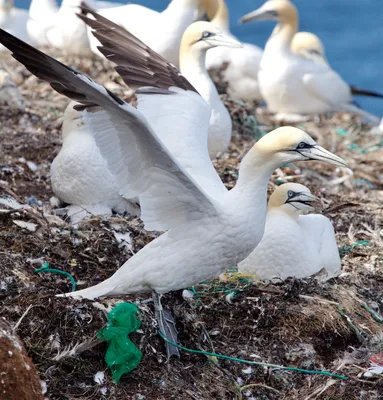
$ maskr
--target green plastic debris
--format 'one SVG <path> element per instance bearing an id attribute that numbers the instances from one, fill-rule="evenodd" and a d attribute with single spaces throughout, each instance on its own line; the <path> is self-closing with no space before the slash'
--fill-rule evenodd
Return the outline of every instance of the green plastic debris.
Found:
<path id="1" fill-rule="evenodd" d="M 108 325 L 97 333 L 97 337 L 108 343 L 108 348 L 105 357 L 105 361 L 112 373 L 113 378 L 116 384 L 118 384 L 123 374 L 128 373 L 137 367 L 142 357 L 142 353 L 134 344 L 130 339 L 128 335 L 138 330 L 141 326 L 141 322 L 137 317 L 139 310 L 135 304 L 125 302 L 117 304 L 114 308 L 108 315 Z"/>

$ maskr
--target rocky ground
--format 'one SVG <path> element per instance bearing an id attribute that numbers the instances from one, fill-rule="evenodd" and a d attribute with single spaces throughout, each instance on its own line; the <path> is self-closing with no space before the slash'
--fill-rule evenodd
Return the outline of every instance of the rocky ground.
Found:
<path id="1" fill-rule="evenodd" d="M 98 399 L 183 399 L 266 399 L 375 400 L 383 398 L 383 377 L 367 370 L 383 354 L 383 139 L 358 118 L 347 115 L 322 116 L 298 125 L 309 133 L 322 145 L 345 159 L 353 172 L 317 163 L 306 163 L 275 171 L 269 190 L 279 183 L 295 181 L 305 184 L 322 199 L 321 211 L 333 220 L 342 257 L 343 272 L 341 276 L 322 285 L 314 279 L 290 280 L 276 284 L 255 284 L 234 275 L 226 282 L 207 282 L 190 289 L 194 296 L 186 300 L 179 291 L 167 295 L 164 302 L 175 316 L 181 344 L 188 349 L 220 354 L 245 360 L 339 374 L 347 379 L 242 363 L 209 355 L 182 351 L 180 359 L 167 361 L 163 341 L 157 334 L 152 304 L 145 295 L 125 298 L 139 306 L 142 327 L 130 337 L 144 355 L 138 367 L 115 385 L 104 361 L 107 345 L 96 338 L 97 332 L 106 325 L 106 315 L 118 299 L 95 302 L 55 298 L 55 294 L 71 291 L 71 282 L 64 276 L 51 273 L 34 273 L 43 264 L 70 273 L 82 289 L 108 277 L 131 256 L 157 235 L 143 231 L 141 220 L 116 215 L 110 218 L 93 217 L 77 228 L 71 227 L 65 217 L 55 216 L 49 174 L 50 164 L 60 149 L 61 116 L 68 101 L 32 76 L 14 61 L 4 58 L 6 66 L 20 86 L 26 105 L 26 111 L 18 114 L 5 105 L 0 111 L 0 197 L 11 196 L 21 207 L 0 205 L 0 290 L 1 316 L 13 327 L 34 363 L 47 390 L 45 396 L 51 400 Z M 240 160 L 256 139 L 278 125 L 262 106 L 246 106 L 223 96 L 235 120 L 235 133 L 229 151 L 214 163 L 228 188 L 234 185 Z M 66 58 L 62 59 L 100 81 L 121 96 L 129 95 L 110 66 L 98 61 Z M 118 242 L 123 234 L 127 242 Z"/>

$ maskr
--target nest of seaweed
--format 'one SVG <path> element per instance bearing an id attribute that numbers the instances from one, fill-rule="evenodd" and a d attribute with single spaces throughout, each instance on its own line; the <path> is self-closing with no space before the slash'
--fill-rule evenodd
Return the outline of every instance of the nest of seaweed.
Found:
<path id="1" fill-rule="evenodd" d="M 359 375 L 370 366 L 370 356 L 383 351 L 382 321 L 378 319 L 383 312 L 383 163 L 382 137 L 376 134 L 357 117 L 345 114 L 327 115 L 299 124 L 322 145 L 345 159 L 354 173 L 318 163 L 306 163 L 275 171 L 269 189 L 284 182 L 302 182 L 323 199 L 321 211 L 333 221 L 341 251 L 343 271 L 340 277 L 323 284 L 313 279 L 298 280 L 292 279 L 276 284 L 255 284 L 233 277 L 227 281 L 206 282 L 190 289 L 195 295 L 186 301 L 180 291 L 167 295 L 164 302 L 175 316 L 180 341 L 186 348 L 222 354 L 238 358 L 306 369 L 331 371 L 349 378 L 344 380 L 271 368 L 250 366 L 209 356 L 183 352 L 179 360 L 167 360 L 162 339 L 158 336 L 153 307 L 146 295 L 128 296 L 123 300 L 135 302 L 140 307 L 142 326 L 131 338 L 144 354 L 138 368 L 115 385 L 107 371 L 103 381 L 93 379 L 97 372 L 106 370 L 104 359 L 106 345 L 96 339 L 96 334 L 106 323 L 106 315 L 117 299 L 96 302 L 54 298 L 55 294 L 70 291 L 70 282 L 61 275 L 34 273 L 43 262 L 70 273 L 81 288 L 95 284 L 108 277 L 131 256 L 154 238 L 156 234 L 145 232 L 140 220 L 115 215 L 109 218 L 93 217 L 77 228 L 72 228 L 65 219 L 52 214 L 49 168 L 61 145 L 61 117 L 67 101 L 28 73 L 16 62 L 6 57 L 5 64 L 19 82 L 27 107 L 23 114 L 16 114 L 6 107 L 1 110 L 0 149 L 0 196 L 9 195 L 25 207 L 0 213 L 0 297 L 2 316 L 17 327 L 17 332 L 38 369 L 41 379 L 47 383 L 49 399 L 283 399 L 378 399 L 383 387 L 383 378 L 368 379 Z M 216 161 L 215 165 L 228 188 L 235 184 L 239 162 L 257 138 L 279 125 L 262 105 L 246 105 L 223 96 L 234 120 L 235 132 L 229 151 Z M 121 96 L 128 96 L 129 92 L 110 66 L 103 61 L 63 57 L 65 62 L 87 73 Z M 126 236 L 129 243 L 125 245 L 116 239 L 116 232 Z"/>

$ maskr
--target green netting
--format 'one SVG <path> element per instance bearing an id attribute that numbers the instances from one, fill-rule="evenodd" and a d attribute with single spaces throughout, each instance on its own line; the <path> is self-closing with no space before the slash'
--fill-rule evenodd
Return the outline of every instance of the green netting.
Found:
<path id="1" fill-rule="evenodd" d="M 139 311 L 136 305 L 131 303 L 118 303 L 108 315 L 108 325 L 97 333 L 97 337 L 108 343 L 108 348 L 105 356 L 105 360 L 112 373 L 113 379 L 117 385 L 122 375 L 131 371 L 137 367 L 142 357 L 142 353 L 129 338 L 129 334 L 136 331 L 141 326 L 141 322 L 137 317 Z"/>

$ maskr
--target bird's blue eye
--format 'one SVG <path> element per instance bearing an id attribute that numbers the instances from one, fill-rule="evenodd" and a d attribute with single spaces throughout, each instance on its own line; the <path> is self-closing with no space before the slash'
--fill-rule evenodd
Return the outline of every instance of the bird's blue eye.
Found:
<path id="1" fill-rule="evenodd" d="M 312 146 L 304 142 L 300 142 L 297 147 L 297 149 L 311 148 Z"/>
<path id="2" fill-rule="evenodd" d="M 206 31 L 204 31 L 202 35 L 203 38 L 205 39 L 214 35 L 213 33 Z"/>
<path id="3" fill-rule="evenodd" d="M 287 192 L 288 198 L 292 198 L 295 194 L 292 190 L 290 190 Z"/>

